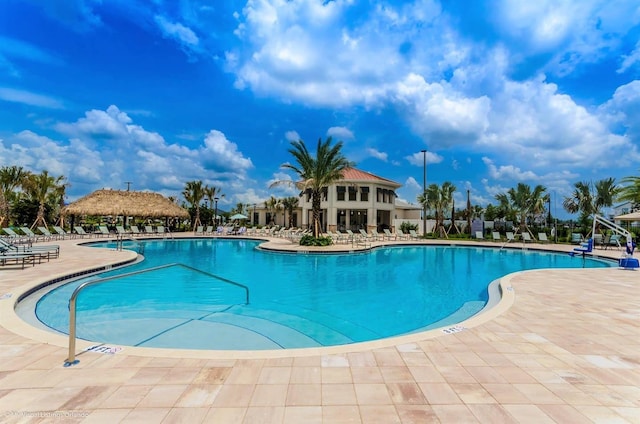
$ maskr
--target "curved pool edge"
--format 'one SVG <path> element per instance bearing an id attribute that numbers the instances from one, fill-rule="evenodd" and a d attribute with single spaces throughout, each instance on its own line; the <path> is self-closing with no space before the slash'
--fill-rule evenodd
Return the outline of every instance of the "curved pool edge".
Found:
<path id="1" fill-rule="evenodd" d="M 156 348 L 145 348 L 120 345 L 123 349 L 121 354 L 144 357 L 155 357 L 201 359 L 261 359 L 343 354 L 414 343 L 431 339 L 478 326 L 487 322 L 507 311 L 515 303 L 515 293 L 511 283 L 512 279 L 521 273 L 544 272 L 544 270 L 521 271 L 504 276 L 494 281 L 495 285 L 486 306 L 475 315 L 459 323 L 425 331 L 370 341 L 344 345 L 309 348 L 247 351 L 243 350 L 203 350 Z M 13 288 L 12 298 L 0 302 L 0 325 L 17 335 L 30 339 L 37 343 L 43 343 L 68 348 L 68 336 L 37 328 L 22 320 L 14 311 L 19 300 L 27 293 L 33 291 L 35 287 L 43 285 L 46 281 L 86 269 L 118 263 L 126 256 L 137 257 L 137 253 L 130 251 L 116 251 L 112 249 L 100 249 L 115 256 L 91 266 L 75 269 L 71 269 Z M 438 240 L 437 243 L 400 243 L 386 242 L 378 245 L 404 245 L 408 244 L 421 245 L 466 245 L 472 247 L 498 247 L 490 244 L 467 243 L 453 242 L 448 244 Z M 93 342 L 77 339 L 76 344 L 76 355 L 97 343 Z M 89 241 L 77 241 L 73 245 L 85 250 Z M 565 253 L 561 250 L 553 250 L 545 246 L 544 250 Z M 277 239 L 276 244 L 283 246 Z M 95 248 L 91 248 L 91 252 L 96 252 Z"/>

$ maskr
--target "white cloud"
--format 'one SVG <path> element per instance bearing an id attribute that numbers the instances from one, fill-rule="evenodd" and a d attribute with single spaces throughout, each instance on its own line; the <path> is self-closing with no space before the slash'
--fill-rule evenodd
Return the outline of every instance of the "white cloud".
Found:
<path id="1" fill-rule="evenodd" d="M 242 153 L 238 151 L 238 146 L 234 143 L 226 139 L 225 135 L 221 132 L 216 130 L 211 130 L 205 139 L 205 147 L 203 151 L 204 158 L 207 163 L 214 164 L 220 169 L 227 171 L 235 171 L 243 175 L 247 170 L 253 167 L 251 160 L 243 157 Z"/>
<path id="2" fill-rule="evenodd" d="M 345 140 L 349 140 L 354 139 L 354 134 L 348 128 L 344 127 L 332 127 L 327 130 L 327 136 L 330 136 L 338 139 L 343 141 Z"/>
<path id="3" fill-rule="evenodd" d="M 532 167 L 562 166 L 567 167 L 609 167 L 612 163 L 605 163 L 599 159 L 612 151 L 624 150 L 633 156 L 637 156 L 637 149 L 624 137 L 611 132 L 602 118 L 578 104 L 568 95 L 559 93 L 556 85 L 544 81 L 544 75 L 535 79 L 521 82 L 506 81 L 494 98 L 490 119 L 490 126 L 478 143 L 478 148 L 488 149 L 514 161 L 518 160 Z"/>
<path id="4" fill-rule="evenodd" d="M 71 184 L 69 194 L 84 195 L 94 189 L 102 187 L 122 188 L 124 181 L 132 181 L 136 190 L 150 189 L 165 192 L 171 191 L 179 193 L 187 181 L 197 179 L 233 192 L 246 190 L 247 173 L 253 166 L 251 160 L 245 157 L 236 144 L 229 140 L 220 131 L 211 130 L 200 144 L 192 148 L 177 144 L 168 144 L 160 134 L 148 131 L 138 125 L 124 112 L 112 105 L 106 111 L 92 110 L 73 123 L 59 123 L 54 128 L 70 137 L 68 141 L 58 141 L 27 130 L 0 141 L 0 158 L 11 159 L 11 164 L 22 165 L 38 172 L 43 169 L 66 176 Z M 104 140 L 98 147 L 96 139 Z M 0 159 L 0 164 L 9 165 Z"/>
<path id="5" fill-rule="evenodd" d="M 405 159 L 412 165 L 419 166 L 423 166 L 425 161 L 425 155 L 421 152 L 417 152 L 409 156 L 406 156 Z M 443 157 L 437 154 L 427 150 L 426 155 L 426 164 L 428 165 L 442 162 Z"/>
<path id="6" fill-rule="evenodd" d="M 200 41 L 198 37 L 192 29 L 178 22 L 171 22 L 163 16 L 158 15 L 153 18 L 165 37 L 177 41 L 181 47 L 186 53 L 193 52 L 200 52 Z"/>
<path id="7" fill-rule="evenodd" d="M 381 152 L 376 149 L 372 148 L 366 148 L 366 151 L 369 155 L 370 156 L 380 160 L 384 162 L 388 162 L 388 154 L 384 152 Z"/>
<path id="8" fill-rule="evenodd" d="M 52 97 L 24 90 L 15 89 L 6 87 L 0 87 L 0 99 L 5 101 L 25 104 L 30 106 L 34 106 L 52 109 L 63 109 L 64 107 L 61 101 Z"/>
<path id="9" fill-rule="evenodd" d="M 408 177 L 405 182 L 404 185 L 405 188 L 415 190 L 422 190 L 422 185 L 416 181 L 414 177 Z"/>
<path id="10" fill-rule="evenodd" d="M 411 74 L 398 84 L 395 96 L 398 103 L 406 112 L 407 118 L 415 132 L 438 147 L 446 147 L 461 143 L 471 143 L 480 137 L 488 127 L 488 114 L 490 110 L 491 101 L 485 96 L 470 98 L 452 89 L 447 83 L 427 83 L 421 75 Z"/>
<path id="11" fill-rule="evenodd" d="M 291 130 L 293 131 L 287 131 L 285 134 L 285 138 L 286 140 L 291 142 L 294 141 L 299 141 L 301 138 L 299 134 L 295 131 Z"/>
<path id="12" fill-rule="evenodd" d="M 484 156 L 482 159 L 488 169 L 491 178 L 499 180 L 514 180 L 519 181 L 534 180 L 538 180 L 538 176 L 534 173 L 530 171 L 524 171 L 512 165 L 505 165 L 498 167 L 494 164 L 492 160 Z"/>
<path id="13" fill-rule="evenodd" d="M 631 68 L 636 67 L 640 65 L 640 40 L 636 45 L 634 50 L 628 55 L 623 55 L 623 60 L 617 72 L 618 73 L 624 73 Z"/>

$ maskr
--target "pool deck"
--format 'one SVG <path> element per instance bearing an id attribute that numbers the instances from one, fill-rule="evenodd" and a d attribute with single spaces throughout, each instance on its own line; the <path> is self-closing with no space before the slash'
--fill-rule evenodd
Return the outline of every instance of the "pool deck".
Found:
<path id="1" fill-rule="evenodd" d="M 40 282 L 70 273 L 132 259 L 133 252 L 81 247 L 79 239 L 39 243 L 61 245 L 61 257 L 23 270 L 0 268 L 0 423 L 80 422 L 181 423 L 528 423 L 640 423 L 640 272 L 615 268 L 531 271 L 513 274 L 500 280 L 505 296 L 496 307 L 445 332 L 438 330 L 380 341 L 330 348 L 259 352 L 174 351 L 125 347 L 114 355 L 82 351 L 91 344 L 78 340 L 79 365 L 62 367 L 68 355 L 67 338 L 29 326 L 12 311 L 20 293 Z M 270 239 L 266 246 L 273 249 L 308 250 L 279 239 Z M 526 248 L 571 251 L 574 246 L 530 244 Z M 455 241 L 456 245 L 501 247 L 495 242 Z M 595 255 L 619 258 L 621 251 L 595 249 Z M 386 243 L 446 244 L 441 240 Z M 336 245 L 333 250 L 356 250 L 349 245 Z M 510 247 L 522 248 L 522 243 L 512 243 Z"/>

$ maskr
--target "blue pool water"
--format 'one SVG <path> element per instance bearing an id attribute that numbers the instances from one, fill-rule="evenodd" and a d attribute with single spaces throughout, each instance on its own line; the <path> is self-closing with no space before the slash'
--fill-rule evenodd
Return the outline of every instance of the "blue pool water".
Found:
<path id="1" fill-rule="evenodd" d="M 77 334 L 79 338 L 106 343 L 152 347 L 203 349 L 279 349 L 337 345 L 378 339 L 460 322 L 482 309 L 487 301 L 487 287 L 490 282 L 509 273 L 521 270 L 545 268 L 606 267 L 609 263 L 561 254 L 505 249 L 441 246 L 400 246 L 379 248 L 367 253 L 337 254 L 295 254 L 270 252 L 257 249 L 258 241 L 233 239 L 193 239 L 145 242 L 145 260 L 135 265 L 100 275 L 106 277 L 171 263 L 180 263 L 197 269 L 175 266 L 115 279 L 86 288 L 77 300 Z M 53 289 L 39 300 L 35 309 L 38 319 L 48 326 L 64 333 L 68 332 L 68 301 L 76 286 L 95 277 L 90 277 Z M 244 289 L 227 281 L 248 286 L 249 304 Z"/>

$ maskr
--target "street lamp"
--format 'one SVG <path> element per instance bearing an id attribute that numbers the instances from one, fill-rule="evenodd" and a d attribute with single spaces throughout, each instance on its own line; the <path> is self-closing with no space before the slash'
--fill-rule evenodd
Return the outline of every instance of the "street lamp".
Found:
<path id="1" fill-rule="evenodd" d="M 218 197 L 214 197 L 215 206 L 215 210 L 214 215 L 215 223 L 216 229 L 218 225 L 218 213 L 217 206 L 219 198 Z"/>
<path id="2" fill-rule="evenodd" d="M 427 231 L 426 230 L 426 155 L 427 149 L 420 150 L 423 154 L 423 237 L 426 238 Z"/>

